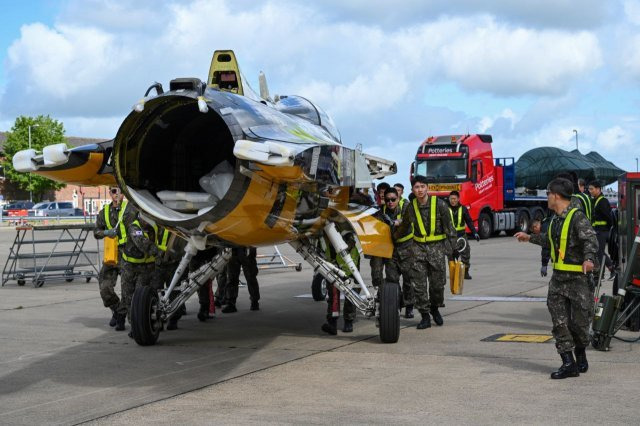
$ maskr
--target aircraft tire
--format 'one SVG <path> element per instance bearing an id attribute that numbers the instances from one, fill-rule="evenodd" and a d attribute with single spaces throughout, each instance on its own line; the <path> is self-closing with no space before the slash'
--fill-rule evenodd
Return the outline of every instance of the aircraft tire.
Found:
<path id="1" fill-rule="evenodd" d="M 326 281 L 324 277 L 320 274 L 315 274 L 312 283 L 311 287 L 312 295 L 314 301 L 325 301 L 327 296 Z"/>
<path id="2" fill-rule="evenodd" d="M 162 325 L 156 318 L 159 301 L 157 292 L 149 286 L 143 286 L 135 289 L 131 305 L 131 326 L 134 340 L 141 346 L 150 346 L 155 344 L 158 339 Z"/>
<path id="3" fill-rule="evenodd" d="M 379 326 L 379 332 L 381 343 L 395 343 L 399 340 L 400 330 L 400 313 L 399 309 L 400 301 L 400 288 L 398 283 L 386 281 L 383 285 L 379 295 L 380 299 Z"/>

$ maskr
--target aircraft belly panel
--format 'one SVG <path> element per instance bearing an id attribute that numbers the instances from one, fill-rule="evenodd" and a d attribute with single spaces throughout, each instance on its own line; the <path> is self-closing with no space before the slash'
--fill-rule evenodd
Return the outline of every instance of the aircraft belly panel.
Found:
<path id="1" fill-rule="evenodd" d="M 277 198 L 283 192 L 279 190 L 279 185 L 255 179 L 250 184 L 243 198 L 233 210 L 223 218 L 205 228 L 207 232 L 215 234 L 222 239 L 243 246 L 260 246 L 277 244 L 297 238 L 297 233 L 291 224 L 295 210 L 296 200 L 287 193 L 286 200 L 280 209 L 280 213 L 275 217 L 269 217 L 275 205 L 282 201 Z"/>

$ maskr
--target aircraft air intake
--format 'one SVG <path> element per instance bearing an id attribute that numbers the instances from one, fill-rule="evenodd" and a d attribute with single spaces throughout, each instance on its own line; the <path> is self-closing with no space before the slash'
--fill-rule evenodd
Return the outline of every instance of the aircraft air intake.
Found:
<path id="1" fill-rule="evenodd" d="M 145 102 L 144 107 L 133 111 L 122 124 L 114 142 L 114 163 L 117 180 L 127 196 L 160 223 L 177 226 L 182 225 L 187 226 L 198 217 L 201 222 L 203 214 L 213 219 L 213 211 L 221 205 L 233 203 L 227 195 L 235 180 L 243 181 L 242 175 L 235 178 L 236 159 L 233 154 L 234 140 L 228 125 L 213 108 L 201 108 L 202 97 L 171 94 L 157 97 Z"/>

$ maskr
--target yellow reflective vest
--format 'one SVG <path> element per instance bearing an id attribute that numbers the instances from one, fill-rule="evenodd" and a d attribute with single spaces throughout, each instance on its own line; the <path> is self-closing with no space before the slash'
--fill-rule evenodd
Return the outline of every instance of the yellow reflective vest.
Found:
<path id="1" fill-rule="evenodd" d="M 118 245 L 124 245 L 127 240 L 127 234 L 126 229 L 123 218 L 127 205 L 127 200 L 123 200 L 118 215 L 118 222 L 119 230 L 118 241 Z M 110 222 L 110 209 L 111 203 L 105 205 L 104 212 L 107 229 L 114 229 Z"/>
<path id="2" fill-rule="evenodd" d="M 428 242 L 432 242 L 444 240 L 447 236 L 444 234 L 435 234 L 436 220 L 437 200 L 437 196 L 430 196 L 430 207 L 429 234 L 427 234 L 418 205 L 417 198 L 414 198 L 412 202 L 418 226 L 421 236 L 414 235 L 414 241 L 423 243 Z"/>
<path id="3" fill-rule="evenodd" d="M 553 223 L 556 218 L 552 218 L 548 230 L 548 237 L 551 249 L 551 257 L 554 270 L 569 272 L 576 272 L 583 273 L 582 264 L 573 264 L 565 263 L 564 259 L 566 252 L 569 234 L 571 222 L 574 214 L 577 209 L 573 208 L 568 213 L 562 226 L 560 237 L 560 243 L 557 255 L 556 254 L 556 248 L 552 237 Z"/>

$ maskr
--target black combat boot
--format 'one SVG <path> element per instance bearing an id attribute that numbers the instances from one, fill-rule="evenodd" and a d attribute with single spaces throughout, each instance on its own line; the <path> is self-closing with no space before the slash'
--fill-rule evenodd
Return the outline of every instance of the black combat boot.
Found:
<path id="1" fill-rule="evenodd" d="M 435 325 L 442 326 L 443 324 L 443 319 L 440 313 L 439 312 L 438 308 L 432 308 L 431 311 L 431 315 L 433 316 L 434 322 L 437 324 Z"/>
<path id="2" fill-rule="evenodd" d="M 574 359 L 572 351 L 568 351 L 560 354 L 563 362 L 562 366 L 555 372 L 551 373 L 551 379 L 564 379 L 568 377 L 578 377 L 579 375 L 578 367 Z"/>
<path id="3" fill-rule="evenodd" d="M 229 303 L 220 311 L 223 313 L 233 313 L 237 312 L 237 309 L 234 303 Z"/>
<path id="4" fill-rule="evenodd" d="M 585 373 L 587 372 L 589 367 L 586 355 L 586 348 L 584 347 L 578 347 L 576 346 L 574 350 L 577 367 L 579 372 L 581 373 Z"/>
<path id="5" fill-rule="evenodd" d="M 257 301 L 252 301 L 251 303 L 250 310 L 253 311 L 258 311 L 260 309 L 259 306 L 259 302 Z"/>
<path id="6" fill-rule="evenodd" d="M 472 278 L 469 273 L 469 271 L 470 267 L 468 266 L 466 267 L 465 268 L 464 279 L 467 280 L 471 280 Z"/>
<path id="7" fill-rule="evenodd" d="M 422 318 L 418 325 L 417 324 L 417 329 L 424 329 L 429 328 L 431 327 L 431 323 L 429 314 L 425 313 L 421 313 L 422 317 Z"/>
<path id="8" fill-rule="evenodd" d="M 115 330 L 118 331 L 124 331 L 125 329 L 125 325 L 126 315 L 118 314 L 116 314 L 116 321 Z"/>
<path id="9" fill-rule="evenodd" d="M 413 305 L 407 305 L 405 309 L 405 313 L 404 317 L 408 319 L 414 318 L 413 307 Z"/>
<path id="10" fill-rule="evenodd" d="M 321 330 L 331 335 L 337 335 L 337 318 L 330 318 L 322 325 Z"/>
<path id="11" fill-rule="evenodd" d="M 178 329 L 178 318 L 174 317 L 171 317 L 168 322 L 166 329 L 169 330 L 174 330 Z"/>
<path id="12" fill-rule="evenodd" d="M 342 331 L 346 333 L 354 332 L 353 331 L 353 321 L 351 320 L 346 320 L 345 318 Z"/>
<path id="13" fill-rule="evenodd" d="M 197 317 L 199 321 L 204 322 L 208 319 L 213 319 L 213 318 L 209 313 L 209 308 L 208 304 L 206 305 L 200 305 L 200 308 Z"/>
<path id="14" fill-rule="evenodd" d="M 111 327 L 115 327 L 117 323 L 117 313 L 115 309 L 113 308 L 111 308 L 112 314 L 111 321 L 110 319 L 109 326 Z"/>

